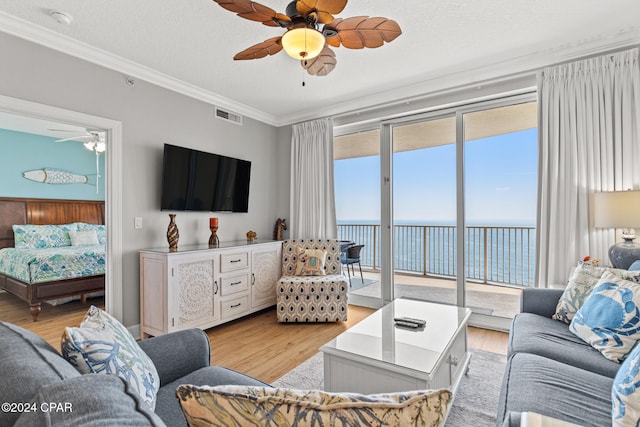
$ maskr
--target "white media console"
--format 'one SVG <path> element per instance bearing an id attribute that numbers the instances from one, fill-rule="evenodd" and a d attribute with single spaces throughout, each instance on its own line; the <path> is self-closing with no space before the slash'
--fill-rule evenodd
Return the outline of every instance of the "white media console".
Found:
<path id="1" fill-rule="evenodd" d="M 237 241 L 222 243 L 216 247 L 205 245 L 181 246 L 175 253 L 166 248 L 140 250 L 140 320 L 142 337 L 156 336 L 183 329 L 194 328 L 206 329 L 221 324 L 274 305 L 276 301 L 276 286 L 281 274 L 281 259 L 282 241 L 252 242 Z"/>

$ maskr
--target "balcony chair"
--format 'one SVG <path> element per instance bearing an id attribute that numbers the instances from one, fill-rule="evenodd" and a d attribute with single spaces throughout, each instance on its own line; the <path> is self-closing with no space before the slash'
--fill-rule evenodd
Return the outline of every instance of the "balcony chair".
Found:
<path id="1" fill-rule="evenodd" d="M 335 322 L 347 320 L 347 278 L 341 274 L 340 247 L 338 240 L 322 239 L 315 240 L 309 239 L 287 240 L 283 241 L 282 258 L 282 276 L 278 282 L 277 293 L 277 318 L 279 322 Z"/>
<path id="2" fill-rule="evenodd" d="M 354 264 L 358 263 L 362 282 L 364 285 L 364 281 L 361 266 L 360 253 L 365 245 L 352 245 L 347 248 L 341 254 L 341 263 L 346 266 L 346 268 L 348 275 L 349 284 L 351 287 L 351 274 L 352 272 L 355 277 Z M 349 266 L 351 266 L 351 272 L 349 270 Z"/>

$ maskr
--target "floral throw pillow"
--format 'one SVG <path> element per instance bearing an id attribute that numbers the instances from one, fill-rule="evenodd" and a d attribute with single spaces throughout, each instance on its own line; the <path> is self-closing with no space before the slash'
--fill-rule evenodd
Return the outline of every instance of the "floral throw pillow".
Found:
<path id="1" fill-rule="evenodd" d="M 387 394 L 365 395 L 350 393 L 331 393 L 320 391 L 248 386 L 219 386 L 215 387 L 186 385 L 180 385 L 177 390 L 177 395 L 189 427 L 240 425 L 237 420 L 242 420 L 242 425 L 265 426 L 329 427 L 336 425 L 356 427 L 381 426 L 397 427 L 404 426 L 444 426 L 446 416 L 453 394 L 447 389 L 414 391 Z"/>
<path id="2" fill-rule="evenodd" d="M 615 377 L 612 389 L 612 427 L 637 426 L 640 422 L 640 346 L 636 345 L 629 355 L 622 364 Z"/>
<path id="3" fill-rule="evenodd" d="M 66 327 L 61 342 L 62 356 L 81 373 L 114 374 L 119 376 L 129 383 L 149 405 L 151 409 L 155 409 L 156 399 L 160 384 L 159 376 L 153 362 L 139 346 L 131 334 L 118 320 L 99 308 L 91 306 L 85 318 L 79 327 L 72 328 Z"/>
<path id="4" fill-rule="evenodd" d="M 23 225 L 13 225 L 12 227 L 14 234 L 15 249 L 39 249 L 56 247 L 71 246 L 69 232 L 78 230 L 75 224 L 53 225 L 41 225 L 25 224 Z"/>
<path id="5" fill-rule="evenodd" d="M 306 249 L 298 248 L 295 275 L 300 276 L 317 276 L 326 275 L 326 263 L 327 251 L 319 249 Z"/>
<path id="6" fill-rule="evenodd" d="M 594 288 L 591 294 L 578 311 L 570 324 L 570 331 L 601 352 L 606 358 L 619 363 L 625 358 L 640 337 L 640 284 L 622 279 L 609 272 L 605 272 Z"/>
<path id="7" fill-rule="evenodd" d="M 563 293 L 558 302 L 555 313 L 551 318 L 570 324 L 576 313 L 580 308 L 589 296 L 594 287 L 605 272 L 609 272 L 620 278 L 639 282 L 640 271 L 630 271 L 605 267 L 594 266 L 588 263 L 581 263 L 575 268 Z"/>

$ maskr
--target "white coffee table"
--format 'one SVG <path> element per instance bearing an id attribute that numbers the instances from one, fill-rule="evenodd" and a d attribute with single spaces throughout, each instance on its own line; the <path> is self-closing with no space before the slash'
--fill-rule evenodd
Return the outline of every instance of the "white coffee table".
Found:
<path id="1" fill-rule="evenodd" d="M 380 393 L 425 389 L 448 388 L 454 392 L 462 375 L 466 371 L 470 357 L 467 346 L 467 324 L 472 310 L 447 305 L 404 299 L 396 299 L 335 338 L 320 348 L 324 355 L 324 389 L 331 392 Z M 408 330 L 394 325 L 394 318 L 402 316 L 427 320 L 426 327 L 421 330 Z"/>

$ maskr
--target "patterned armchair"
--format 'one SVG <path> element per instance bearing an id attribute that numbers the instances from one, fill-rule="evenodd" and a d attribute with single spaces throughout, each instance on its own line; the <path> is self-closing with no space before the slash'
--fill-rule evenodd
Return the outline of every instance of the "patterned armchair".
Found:
<path id="1" fill-rule="evenodd" d="M 340 251 L 340 245 L 338 240 L 311 240 L 304 239 L 302 240 L 287 240 L 283 241 L 282 258 L 282 276 L 278 282 L 277 293 L 277 316 L 279 322 L 334 322 L 347 320 L 347 298 L 348 282 L 346 277 L 341 274 Z M 325 270 L 326 275 L 296 275 L 296 270 L 299 265 L 298 260 L 298 249 L 311 250 L 326 250 Z"/>

